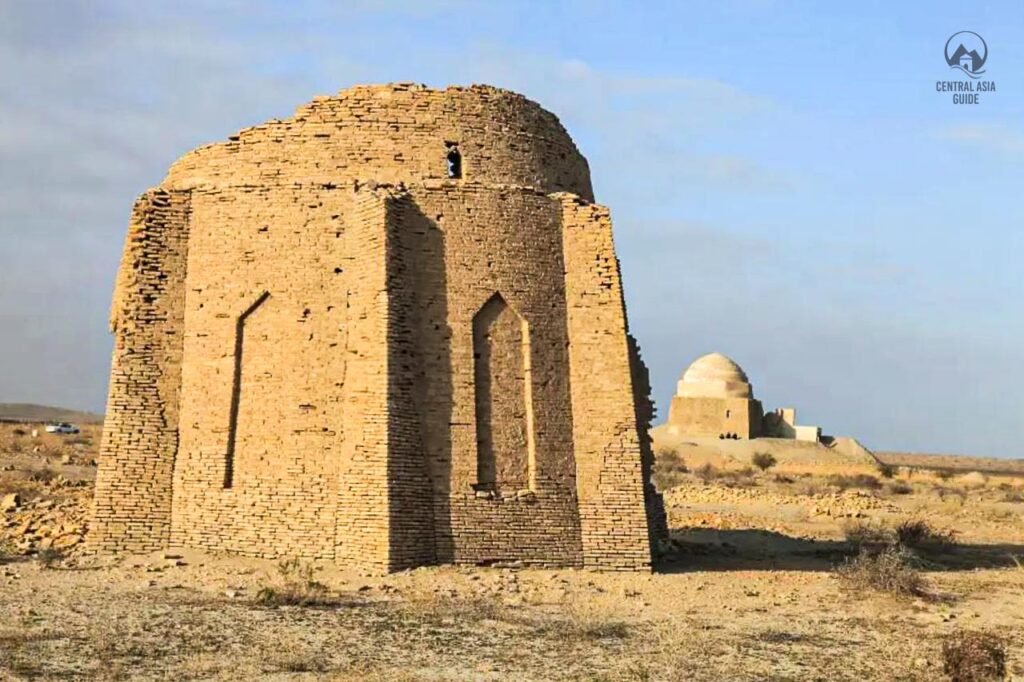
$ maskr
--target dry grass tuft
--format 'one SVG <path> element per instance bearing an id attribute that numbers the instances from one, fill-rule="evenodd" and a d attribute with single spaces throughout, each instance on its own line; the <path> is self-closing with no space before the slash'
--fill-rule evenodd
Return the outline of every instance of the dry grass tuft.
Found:
<path id="1" fill-rule="evenodd" d="M 1007 647 L 1004 638 L 990 633 L 960 630 L 954 632 L 945 639 L 942 646 L 943 670 L 952 682 L 980 682 L 1002 680 L 1006 678 Z"/>
<path id="2" fill-rule="evenodd" d="M 259 590 L 255 599 L 258 604 L 266 606 L 325 606 L 334 605 L 338 602 L 330 596 L 327 586 L 313 579 L 313 566 L 302 562 L 296 558 L 281 562 L 278 567 L 280 585 L 274 586 L 265 586 Z"/>
<path id="3" fill-rule="evenodd" d="M 891 545 L 876 553 L 863 548 L 857 556 L 849 559 L 836 569 L 837 575 L 848 587 L 856 591 L 868 590 L 887 593 L 902 597 L 917 597 L 926 595 L 927 583 L 917 568 L 916 559 L 912 552 L 900 545 Z"/>
<path id="4" fill-rule="evenodd" d="M 628 638 L 630 634 L 629 624 L 623 619 L 621 614 L 613 604 L 605 604 L 589 599 L 575 599 L 566 605 L 565 612 L 568 617 L 567 627 L 560 634 L 569 639 L 588 641 L 616 639 L 620 640 Z"/>

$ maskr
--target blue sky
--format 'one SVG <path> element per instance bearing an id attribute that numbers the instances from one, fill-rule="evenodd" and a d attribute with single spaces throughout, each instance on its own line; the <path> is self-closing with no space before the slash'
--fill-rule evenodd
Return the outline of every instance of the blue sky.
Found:
<path id="1" fill-rule="evenodd" d="M 662 416 L 680 371 L 697 355 L 718 349 L 744 365 L 766 407 L 796 406 L 801 421 L 860 438 L 870 447 L 1024 457 L 1024 237 L 1024 2 L 1000 2 L 568 2 L 153 2 L 0 0 L 0 306 L 0 399 L 102 408 L 110 349 L 105 317 L 131 202 L 187 150 L 271 117 L 284 117 L 313 96 L 364 82 L 416 81 L 435 86 L 483 82 L 520 91 L 558 114 L 590 162 L 597 199 L 612 208 L 631 324 L 648 362 Z M 934 82 L 964 77 L 942 59 L 946 38 L 965 28 L 982 34 L 990 48 L 985 77 L 998 85 L 976 105 L 956 105 Z"/>

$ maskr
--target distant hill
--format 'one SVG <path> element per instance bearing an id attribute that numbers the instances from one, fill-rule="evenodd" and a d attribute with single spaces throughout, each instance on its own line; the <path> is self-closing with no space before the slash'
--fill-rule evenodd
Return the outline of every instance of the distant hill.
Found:
<path id="1" fill-rule="evenodd" d="M 876 458 L 883 463 L 896 466 L 957 472 L 977 471 L 992 474 L 1017 475 L 1024 475 L 1024 460 L 1018 459 L 1008 459 L 959 455 L 947 455 L 923 453 L 874 451 Z"/>
<path id="2" fill-rule="evenodd" d="M 0 403 L 0 421 L 13 422 L 61 422 L 84 423 L 101 423 L 104 415 L 56 407 L 32 404 L 16 403 Z"/>

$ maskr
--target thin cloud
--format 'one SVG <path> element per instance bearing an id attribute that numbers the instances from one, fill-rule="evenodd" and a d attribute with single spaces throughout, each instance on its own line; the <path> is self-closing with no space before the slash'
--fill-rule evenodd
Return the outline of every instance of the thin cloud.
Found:
<path id="1" fill-rule="evenodd" d="M 949 128 L 940 132 L 940 138 L 962 143 L 986 150 L 1000 153 L 1013 154 L 1024 152 L 1024 133 L 1003 125 L 989 124 L 976 124 L 974 125 L 962 125 Z"/>

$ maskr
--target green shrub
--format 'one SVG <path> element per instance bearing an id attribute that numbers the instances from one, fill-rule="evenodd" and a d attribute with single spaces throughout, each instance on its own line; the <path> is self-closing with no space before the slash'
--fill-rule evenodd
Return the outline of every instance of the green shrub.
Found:
<path id="1" fill-rule="evenodd" d="M 896 469 L 894 466 L 880 462 L 877 467 L 880 476 L 887 479 L 893 479 L 896 473 Z"/>

